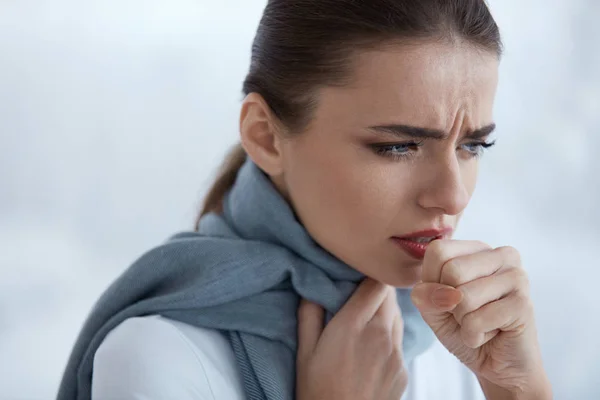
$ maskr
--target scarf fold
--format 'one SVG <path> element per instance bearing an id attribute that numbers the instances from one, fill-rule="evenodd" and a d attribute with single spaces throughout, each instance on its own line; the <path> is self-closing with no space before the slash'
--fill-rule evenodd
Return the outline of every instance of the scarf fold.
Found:
<path id="1" fill-rule="evenodd" d="M 222 215 L 208 214 L 201 219 L 199 231 L 180 233 L 140 257 L 107 289 L 94 306 L 81 331 L 69 359 L 58 393 L 58 400 L 90 400 L 93 358 L 96 351 L 108 333 L 127 318 L 155 314 L 200 327 L 219 330 L 229 337 L 244 383 L 246 397 L 250 400 L 292 400 L 295 392 L 296 312 L 301 297 L 322 305 L 330 318 L 341 308 L 364 276 L 339 260 L 318 245 L 296 219 L 292 210 L 260 169 L 249 158 L 240 170 L 235 184 L 225 197 Z M 410 300 L 408 289 L 397 289 L 398 301 L 404 321 L 404 358 L 407 363 L 430 346 L 434 336 Z"/>

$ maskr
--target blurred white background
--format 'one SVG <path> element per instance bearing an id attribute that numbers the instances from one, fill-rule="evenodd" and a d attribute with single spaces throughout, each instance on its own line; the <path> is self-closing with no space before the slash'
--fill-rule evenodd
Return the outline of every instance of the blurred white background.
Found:
<path id="1" fill-rule="evenodd" d="M 250 47 L 265 0 L 101 0 L 1 0 L 0 11 L 0 399 L 50 399 L 54 396 L 66 360 L 84 317 L 103 289 L 138 256 L 176 231 L 191 229 L 201 197 L 226 149 L 236 140 L 241 83 L 249 65 Z M 484 157 L 479 188 L 459 230 L 458 237 L 518 247 L 529 271 L 545 361 L 555 389 L 555 399 L 600 400 L 600 261 L 600 168 L 597 156 L 600 148 L 600 2 L 596 0 L 491 0 L 491 6 L 502 29 L 507 50 L 501 69 L 501 81 L 496 110 L 498 146 Z"/>

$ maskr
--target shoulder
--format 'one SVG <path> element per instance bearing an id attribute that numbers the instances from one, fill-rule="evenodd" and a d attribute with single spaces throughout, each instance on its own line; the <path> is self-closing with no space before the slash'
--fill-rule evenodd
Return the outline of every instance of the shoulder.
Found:
<path id="1" fill-rule="evenodd" d="M 418 357 L 408 366 L 409 378 L 408 390 L 402 400 L 438 399 L 451 400 L 485 400 L 484 395 L 474 374 L 455 357 L 440 343 L 436 340 L 429 350 Z"/>
<path id="2" fill-rule="evenodd" d="M 127 319 L 108 334 L 96 352 L 94 358 L 92 385 L 92 398 L 99 400 L 111 398 L 155 399 L 168 398 L 203 400 L 243 399 L 243 390 L 234 355 L 227 339 L 219 331 L 195 327 L 158 316 L 148 316 Z"/>

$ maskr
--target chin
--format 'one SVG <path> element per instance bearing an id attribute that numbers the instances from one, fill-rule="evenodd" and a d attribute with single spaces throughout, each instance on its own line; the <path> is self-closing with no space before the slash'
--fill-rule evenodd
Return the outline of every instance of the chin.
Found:
<path id="1" fill-rule="evenodd" d="M 399 288 L 412 288 L 416 284 L 421 281 L 422 277 L 422 271 L 421 262 L 419 262 L 414 265 L 407 266 L 403 266 L 399 268 L 395 268 L 387 272 L 385 276 L 381 276 L 381 279 L 379 279 L 382 283 Z"/>
<path id="2" fill-rule="evenodd" d="M 421 278 L 421 276 L 419 273 L 418 277 L 409 279 L 408 277 L 405 279 L 396 279 L 395 281 L 388 283 L 391 286 L 393 286 L 397 288 L 402 288 L 409 289 L 416 285 L 416 284 L 420 282 Z"/>

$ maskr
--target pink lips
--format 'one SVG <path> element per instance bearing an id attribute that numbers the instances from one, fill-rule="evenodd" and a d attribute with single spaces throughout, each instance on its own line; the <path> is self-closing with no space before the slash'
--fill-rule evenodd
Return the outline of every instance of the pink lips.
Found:
<path id="1" fill-rule="evenodd" d="M 410 240 L 397 238 L 393 238 L 396 243 L 402 248 L 410 255 L 415 258 L 419 259 L 423 259 L 425 255 L 429 243 L 418 243 Z"/>
<path id="2" fill-rule="evenodd" d="M 451 228 L 444 228 L 440 229 L 432 229 L 416 232 L 400 237 L 394 237 L 391 239 L 411 256 L 417 259 L 422 260 L 429 245 L 433 240 L 441 239 L 450 235 L 454 229 Z M 429 238 L 432 240 L 426 241 L 416 241 L 422 238 Z"/>

